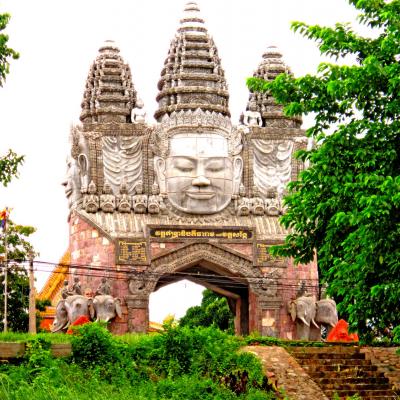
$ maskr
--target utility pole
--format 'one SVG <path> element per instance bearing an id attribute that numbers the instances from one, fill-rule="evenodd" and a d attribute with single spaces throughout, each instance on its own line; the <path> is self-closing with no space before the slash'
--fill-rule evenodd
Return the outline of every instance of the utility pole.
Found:
<path id="1" fill-rule="evenodd" d="M 33 258 L 34 256 L 32 252 L 30 255 L 29 253 L 29 285 L 30 289 L 29 294 L 29 333 L 34 334 L 36 334 L 36 313 L 35 294 L 34 281 Z"/>
<path id="2" fill-rule="evenodd" d="M 4 328 L 3 330 L 6 334 L 8 327 L 7 313 L 8 309 L 8 281 L 7 283 L 8 275 L 8 255 L 7 228 L 7 219 L 6 217 L 4 224 L 4 230 L 3 228 L 4 236 L 4 245 L 5 249 L 4 266 L 4 321 Z"/>

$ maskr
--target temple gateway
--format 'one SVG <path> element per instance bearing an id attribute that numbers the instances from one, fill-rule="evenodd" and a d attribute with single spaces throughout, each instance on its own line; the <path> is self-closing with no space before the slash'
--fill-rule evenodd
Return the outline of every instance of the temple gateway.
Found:
<path id="1" fill-rule="evenodd" d="M 229 94 L 217 48 L 206 28 L 195 3 L 188 3 L 176 34 L 168 51 L 158 84 L 158 108 L 151 123 L 147 120 L 141 99 L 135 89 L 130 68 L 113 42 L 105 42 L 89 70 L 83 97 L 80 124 L 71 128 L 71 148 L 65 185 L 70 211 L 69 218 L 70 240 L 70 265 L 62 297 L 68 300 L 68 295 L 79 295 L 79 291 L 68 293 L 68 285 L 78 285 L 82 296 L 94 297 L 96 288 L 107 287 L 97 294 L 118 299 L 116 312 L 110 326 L 113 333 L 147 332 L 149 323 L 149 295 L 165 285 L 184 279 L 198 283 L 226 297 L 235 317 L 236 334 L 246 334 L 255 331 L 265 335 L 292 339 L 296 336 L 296 326 L 288 312 L 288 302 L 296 298 L 301 288 L 313 292 L 318 285 L 317 264 L 294 266 L 292 259 L 274 258 L 267 252 L 271 245 L 282 243 L 287 233 L 277 220 L 283 212 L 282 199 L 287 183 L 296 177 L 303 168 L 302 163 L 292 157 L 295 151 L 306 147 L 307 141 L 299 118 L 288 118 L 269 94 L 250 93 L 248 104 L 236 126 L 232 123 L 228 106 Z M 276 48 L 270 46 L 264 54 L 255 75 L 270 81 L 283 72 L 290 72 Z"/>

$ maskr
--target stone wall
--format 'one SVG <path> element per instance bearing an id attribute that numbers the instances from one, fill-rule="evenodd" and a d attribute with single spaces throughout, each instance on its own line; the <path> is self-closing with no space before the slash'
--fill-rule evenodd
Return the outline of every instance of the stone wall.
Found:
<path id="1" fill-rule="evenodd" d="M 261 361 L 263 365 L 264 371 L 270 382 L 274 384 L 278 390 L 282 390 L 287 397 L 292 400 L 329 400 L 319 387 L 309 376 L 298 363 L 284 348 L 275 346 L 247 346 L 242 350 L 255 354 Z"/>
<path id="2" fill-rule="evenodd" d="M 396 353 L 400 351 L 400 347 L 382 348 L 384 347 L 366 347 L 361 349 L 361 352 L 366 354 L 366 359 L 370 359 L 373 365 L 377 366 L 379 371 L 384 373 L 385 377 L 387 377 L 392 386 L 393 390 L 400 391 L 400 354 Z"/>

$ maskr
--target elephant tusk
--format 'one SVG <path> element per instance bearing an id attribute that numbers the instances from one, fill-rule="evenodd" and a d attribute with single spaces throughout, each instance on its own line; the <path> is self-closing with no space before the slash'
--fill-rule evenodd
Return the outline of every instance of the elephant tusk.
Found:
<path id="1" fill-rule="evenodd" d="M 320 329 L 320 328 L 317 324 L 313 318 L 312 320 L 311 320 L 313 324 L 316 328 Z"/>
<path id="2" fill-rule="evenodd" d="M 304 318 L 305 317 L 300 317 L 302 318 L 298 318 L 307 326 L 310 326 L 310 323 L 307 322 Z"/>

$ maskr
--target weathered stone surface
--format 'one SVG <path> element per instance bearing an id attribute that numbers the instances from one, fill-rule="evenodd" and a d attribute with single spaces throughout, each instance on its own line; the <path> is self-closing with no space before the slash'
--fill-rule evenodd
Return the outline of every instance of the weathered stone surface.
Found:
<path id="1" fill-rule="evenodd" d="M 302 367 L 309 375 L 321 388 L 328 397 L 332 399 L 336 392 L 340 399 L 357 394 L 363 399 L 395 399 L 394 385 L 389 380 L 366 356 L 366 354 L 373 354 L 375 350 L 370 351 L 369 348 L 361 349 L 357 346 L 351 345 L 333 345 L 329 347 L 289 347 L 288 350 L 297 360 Z M 384 361 L 386 353 L 384 350 L 379 356 Z"/>
<path id="2" fill-rule="evenodd" d="M 397 353 L 400 349 L 399 347 L 386 348 L 382 347 L 365 347 L 360 350 L 364 355 L 366 359 L 371 361 L 372 365 L 376 366 L 379 372 L 382 372 L 389 381 L 391 385 L 394 390 L 400 393 L 400 354 Z"/>
<path id="3" fill-rule="evenodd" d="M 317 385 L 303 369 L 295 359 L 281 347 L 273 346 L 248 346 L 242 349 L 258 356 L 263 364 L 264 370 L 270 381 L 274 383 L 278 390 L 283 390 L 285 395 L 292 400 L 328 400 L 328 398 Z"/>

